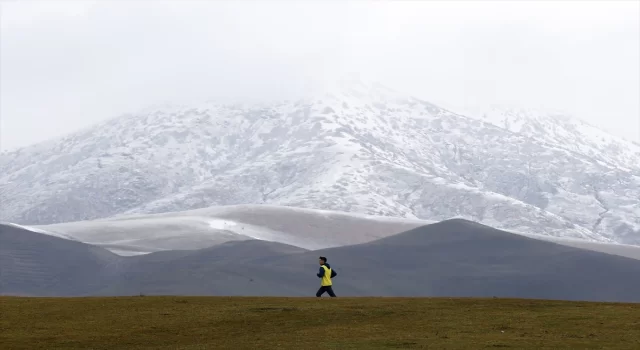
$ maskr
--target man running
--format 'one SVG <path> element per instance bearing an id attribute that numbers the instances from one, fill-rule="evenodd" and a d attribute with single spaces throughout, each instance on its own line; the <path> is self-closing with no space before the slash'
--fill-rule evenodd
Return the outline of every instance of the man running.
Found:
<path id="1" fill-rule="evenodd" d="M 330 297 L 337 297 L 333 291 L 332 286 L 332 282 L 331 278 L 335 277 L 338 274 L 332 270 L 331 266 L 327 262 L 327 257 L 319 257 L 319 261 L 320 267 L 319 272 L 317 275 L 321 280 L 321 285 L 320 289 L 316 292 L 316 297 L 321 297 L 326 291 Z"/>

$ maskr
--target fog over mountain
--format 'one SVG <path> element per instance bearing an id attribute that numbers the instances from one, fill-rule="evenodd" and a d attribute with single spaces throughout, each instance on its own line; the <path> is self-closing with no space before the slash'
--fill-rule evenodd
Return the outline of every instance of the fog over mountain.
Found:
<path id="1" fill-rule="evenodd" d="M 369 2 L 277 1 L 255 2 L 182 0 L 172 1 L 49 0 L 45 1 L 0 1 L 0 150 L 11 150 L 67 134 L 115 116 L 165 102 L 190 104 L 209 99 L 224 103 L 235 100 L 252 102 L 298 99 L 316 85 L 324 85 L 352 72 L 464 115 L 481 115 L 492 106 L 558 109 L 629 140 L 640 141 L 640 23 L 640 4 L 635 1 L 441 1 Z"/>

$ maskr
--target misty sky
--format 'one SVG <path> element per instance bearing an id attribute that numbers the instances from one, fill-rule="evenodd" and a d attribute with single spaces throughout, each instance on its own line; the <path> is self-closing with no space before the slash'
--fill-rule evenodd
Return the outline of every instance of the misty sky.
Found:
<path id="1" fill-rule="evenodd" d="M 0 7 L 0 149 L 12 149 L 71 132 L 101 120 L 159 103 L 238 99 L 264 100 L 292 98 L 311 84 L 322 84 L 352 72 L 458 112 L 480 111 L 494 104 L 563 110 L 620 136 L 640 141 L 640 1 L 507 1 L 485 2 L 477 1 L 341 2 L 173 1 L 49 1 L 2 1 Z"/>

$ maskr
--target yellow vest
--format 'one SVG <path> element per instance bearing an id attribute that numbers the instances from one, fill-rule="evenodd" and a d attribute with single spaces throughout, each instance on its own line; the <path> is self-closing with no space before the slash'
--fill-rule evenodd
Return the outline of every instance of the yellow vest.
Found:
<path id="1" fill-rule="evenodd" d="M 332 270 L 324 265 L 322 265 L 322 269 L 323 268 L 325 272 L 323 277 L 322 278 L 321 282 L 321 286 L 332 286 L 331 276 L 332 272 Z"/>

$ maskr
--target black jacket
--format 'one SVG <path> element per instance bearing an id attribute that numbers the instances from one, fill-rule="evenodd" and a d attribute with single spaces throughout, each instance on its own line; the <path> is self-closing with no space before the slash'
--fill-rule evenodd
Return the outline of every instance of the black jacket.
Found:
<path id="1" fill-rule="evenodd" d="M 323 278 L 325 274 L 325 271 L 323 267 L 321 266 L 319 269 L 319 273 L 316 275 L 320 278 Z M 331 274 L 331 278 L 332 278 L 338 275 L 337 274 L 335 270 L 331 269 L 331 266 L 327 263 L 326 263 L 323 265 L 332 270 Z"/>

